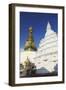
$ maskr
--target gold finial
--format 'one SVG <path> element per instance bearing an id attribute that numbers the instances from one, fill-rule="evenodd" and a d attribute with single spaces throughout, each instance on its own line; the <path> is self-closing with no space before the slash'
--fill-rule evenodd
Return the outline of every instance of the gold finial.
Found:
<path id="1" fill-rule="evenodd" d="M 32 27 L 29 27 L 29 32 L 32 32 Z"/>

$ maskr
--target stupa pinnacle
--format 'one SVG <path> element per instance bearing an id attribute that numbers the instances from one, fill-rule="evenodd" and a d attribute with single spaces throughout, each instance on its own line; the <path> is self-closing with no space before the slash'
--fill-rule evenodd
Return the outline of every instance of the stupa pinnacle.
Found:
<path id="1" fill-rule="evenodd" d="M 49 22 L 48 22 L 47 26 L 47 30 L 51 30 L 51 26 Z"/>
<path id="2" fill-rule="evenodd" d="M 29 34 L 27 40 L 25 44 L 25 46 L 24 50 L 32 51 L 36 51 L 37 50 L 35 46 L 33 37 L 32 32 L 32 27 L 29 27 Z"/>

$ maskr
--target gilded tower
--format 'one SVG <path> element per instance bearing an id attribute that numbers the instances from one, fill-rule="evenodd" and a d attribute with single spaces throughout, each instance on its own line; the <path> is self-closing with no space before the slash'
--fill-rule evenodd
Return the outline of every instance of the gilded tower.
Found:
<path id="1" fill-rule="evenodd" d="M 32 51 L 36 51 L 37 50 L 35 46 L 33 37 L 32 32 L 32 27 L 29 27 L 29 34 L 27 40 L 25 44 L 24 50 Z"/>

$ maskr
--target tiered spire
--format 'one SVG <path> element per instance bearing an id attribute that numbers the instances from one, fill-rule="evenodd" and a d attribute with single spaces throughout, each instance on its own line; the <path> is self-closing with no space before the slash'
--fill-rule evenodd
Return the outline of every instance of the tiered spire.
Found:
<path id="1" fill-rule="evenodd" d="M 29 27 L 29 33 L 27 41 L 26 41 L 24 50 L 32 51 L 36 51 L 37 50 L 35 46 L 34 41 L 32 34 L 32 27 Z"/>

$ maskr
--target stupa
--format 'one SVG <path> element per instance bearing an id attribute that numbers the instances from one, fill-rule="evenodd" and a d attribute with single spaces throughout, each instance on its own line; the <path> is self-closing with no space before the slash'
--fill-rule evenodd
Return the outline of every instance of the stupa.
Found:
<path id="1" fill-rule="evenodd" d="M 35 63 L 33 59 L 35 55 L 35 51 L 37 51 L 37 48 L 35 46 L 32 32 L 32 27 L 29 27 L 29 33 L 27 39 L 25 43 L 24 50 L 20 52 L 20 66 L 24 66 L 20 69 L 20 77 L 24 76 L 31 75 L 31 70 L 33 69 L 30 70 L 32 62 L 33 63 Z M 28 70 L 28 75 L 27 73 Z M 27 57 L 28 57 L 28 58 L 27 59 Z"/>
<path id="2" fill-rule="evenodd" d="M 32 61 L 34 64 L 33 57 L 34 57 L 37 50 L 37 49 L 34 42 L 32 30 L 32 27 L 29 27 L 29 31 L 28 29 L 29 33 L 27 39 L 25 43 L 24 50 L 20 52 L 20 63 L 23 63 L 24 65 L 24 62 L 27 58 L 28 57 L 31 63 Z"/>
<path id="3" fill-rule="evenodd" d="M 57 49 L 58 45 L 57 42 L 58 44 L 58 40 L 56 32 L 54 32 L 54 29 L 53 31 L 49 22 L 48 22 L 45 35 L 40 41 L 38 49 L 36 54 L 34 58 L 35 64 L 37 68 L 37 73 L 46 73 L 57 72 L 57 68 L 58 58 L 58 47 Z"/>

